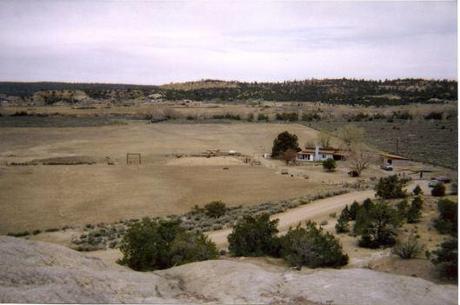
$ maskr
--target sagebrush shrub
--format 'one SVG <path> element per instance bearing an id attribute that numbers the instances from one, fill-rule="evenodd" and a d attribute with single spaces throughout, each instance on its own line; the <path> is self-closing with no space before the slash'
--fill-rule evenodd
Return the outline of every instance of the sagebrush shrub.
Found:
<path id="1" fill-rule="evenodd" d="M 336 168 L 336 161 L 333 159 L 330 158 L 322 162 L 323 169 L 330 172 L 334 171 Z"/>
<path id="2" fill-rule="evenodd" d="M 400 257 L 400 258 L 405 259 L 410 259 L 415 258 L 419 255 L 423 248 L 418 241 L 418 240 L 415 236 L 411 234 L 407 239 L 398 241 L 392 250 L 392 252 Z"/>
<path id="3" fill-rule="evenodd" d="M 260 113 L 259 113 L 257 117 L 257 120 L 260 121 L 267 121 L 268 123 L 269 119 L 268 115 L 267 115 Z"/>
<path id="4" fill-rule="evenodd" d="M 225 214 L 227 210 L 225 203 L 224 203 L 221 201 L 214 201 L 209 203 L 204 206 L 205 214 L 210 217 L 217 218 L 221 217 L 221 216 L 225 215 Z"/>

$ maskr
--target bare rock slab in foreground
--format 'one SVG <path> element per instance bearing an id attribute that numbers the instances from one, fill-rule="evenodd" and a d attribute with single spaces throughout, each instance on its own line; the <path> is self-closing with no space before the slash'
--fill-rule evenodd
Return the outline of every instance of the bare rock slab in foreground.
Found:
<path id="1" fill-rule="evenodd" d="M 221 260 L 209 261 L 189 264 L 161 271 L 144 273 L 131 271 L 121 267 L 110 266 L 96 258 L 91 258 L 62 246 L 2 236 L 0 240 L 0 302 L 39 303 L 207 303 L 286 303 L 306 304 L 321 303 L 362 305 L 366 304 L 390 304 L 439 305 L 457 304 L 457 285 L 438 285 L 422 279 L 377 272 L 365 269 L 321 270 L 310 272 L 272 272 L 250 263 Z"/>

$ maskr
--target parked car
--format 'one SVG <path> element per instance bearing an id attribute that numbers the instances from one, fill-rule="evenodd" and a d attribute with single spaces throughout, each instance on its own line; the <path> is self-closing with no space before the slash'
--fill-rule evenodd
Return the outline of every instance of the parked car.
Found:
<path id="1" fill-rule="evenodd" d="M 452 180 L 448 177 L 444 176 L 438 176 L 433 179 L 443 183 L 450 183 L 451 181 Z"/>
<path id="2" fill-rule="evenodd" d="M 383 165 L 379 166 L 382 167 L 380 168 L 386 171 L 393 171 L 393 169 L 392 165 L 391 165 L 385 164 L 387 165 Z"/>
<path id="3" fill-rule="evenodd" d="M 434 187 L 439 184 L 440 184 L 444 183 L 435 179 L 432 179 L 428 184 L 428 186 L 432 188 L 433 187 Z"/>

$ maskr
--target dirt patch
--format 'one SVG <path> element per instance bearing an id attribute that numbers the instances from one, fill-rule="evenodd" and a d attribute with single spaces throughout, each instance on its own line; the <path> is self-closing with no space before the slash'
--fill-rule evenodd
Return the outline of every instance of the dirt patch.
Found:
<path id="1" fill-rule="evenodd" d="M 47 242 L 62 245 L 70 248 L 73 244 L 71 242 L 73 238 L 77 237 L 81 234 L 79 229 L 67 229 L 65 230 L 61 230 L 53 232 L 45 232 L 35 235 L 30 235 L 24 238 L 30 240 Z"/>
<path id="2" fill-rule="evenodd" d="M 184 157 L 173 159 L 167 161 L 166 165 L 175 166 L 230 166 L 241 165 L 245 164 L 239 159 L 234 157 L 220 156 L 222 157 Z"/>

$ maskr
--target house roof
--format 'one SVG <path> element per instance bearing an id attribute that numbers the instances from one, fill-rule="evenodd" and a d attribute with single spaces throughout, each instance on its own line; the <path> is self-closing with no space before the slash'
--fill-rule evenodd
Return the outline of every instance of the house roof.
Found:
<path id="1" fill-rule="evenodd" d="M 381 153 L 380 155 L 386 158 L 396 160 L 409 160 L 408 158 L 401 156 L 388 153 Z"/>
<path id="2" fill-rule="evenodd" d="M 338 149 L 332 148 L 320 148 L 319 151 L 319 153 L 324 154 L 343 155 L 345 155 L 344 151 Z M 315 153 L 315 148 L 307 147 L 306 148 L 299 152 L 299 154 L 308 154 Z"/>

